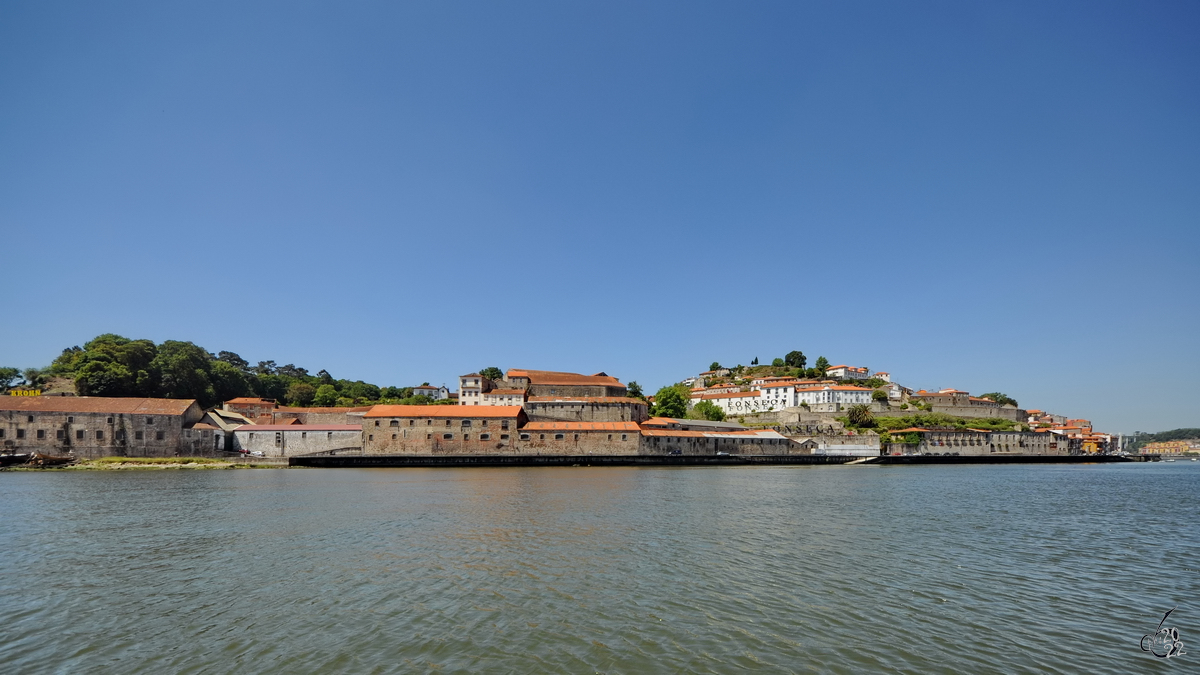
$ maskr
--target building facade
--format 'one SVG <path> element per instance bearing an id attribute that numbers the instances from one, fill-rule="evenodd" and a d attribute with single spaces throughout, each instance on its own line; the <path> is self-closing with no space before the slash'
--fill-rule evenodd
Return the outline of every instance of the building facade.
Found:
<path id="1" fill-rule="evenodd" d="M 6 452 L 18 453 L 35 452 L 90 458 L 110 456 L 148 457 L 213 456 L 220 451 L 212 428 L 192 428 L 204 414 L 195 400 L 93 397 L 0 397 L 0 443 Z"/>

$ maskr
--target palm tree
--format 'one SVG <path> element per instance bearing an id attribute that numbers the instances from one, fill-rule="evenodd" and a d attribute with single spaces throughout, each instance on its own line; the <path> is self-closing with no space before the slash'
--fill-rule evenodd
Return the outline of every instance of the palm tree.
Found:
<path id="1" fill-rule="evenodd" d="M 864 404 L 857 404 L 848 408 L 848 419 L 852 426 L 859 427 L 869 427 L 874 426 L 873 416 L 869 407 Z"/>

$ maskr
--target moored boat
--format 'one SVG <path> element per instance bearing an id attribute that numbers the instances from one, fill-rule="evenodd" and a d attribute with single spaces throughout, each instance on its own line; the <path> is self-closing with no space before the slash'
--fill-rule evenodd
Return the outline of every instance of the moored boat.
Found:
<path id="1" fill-rule="evenodd" d="M 36 451 L 29 460 L 29 463 L 39 466 L 58 466 L 72 463 L 76 461 L 75 456 L 57 456 L 44 454 Z"/>
<path id="2" fill-rule="evenodd" d="M 0 454 L 0 466 L 8 466 L 25 463 L 31 458 L 30 454 L 26 453 L 24 454 Z"/>

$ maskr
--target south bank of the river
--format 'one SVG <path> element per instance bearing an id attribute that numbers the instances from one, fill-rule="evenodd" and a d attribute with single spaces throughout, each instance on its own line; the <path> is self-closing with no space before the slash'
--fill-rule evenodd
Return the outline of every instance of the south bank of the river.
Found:
<path id="1" fill-rule="evenodd" d="M 11 574 L 0 575 L 0 601 L 6 609 L 0 664 L 9 672 L 175 673 L 180 672 L 671 672 L 1134 673 L 1163 667 L 1137 646 L 1168 610 L 1185 643 L 1200 627 L 1192 602 L 1198 595 L 1200 462 L 1067 465 L 422 468 L 324 471 L 13 472 L 0 475 L 5 507 L 0 539 Z M 1191 654 L 1169 666 L 1188 668 Z"/>

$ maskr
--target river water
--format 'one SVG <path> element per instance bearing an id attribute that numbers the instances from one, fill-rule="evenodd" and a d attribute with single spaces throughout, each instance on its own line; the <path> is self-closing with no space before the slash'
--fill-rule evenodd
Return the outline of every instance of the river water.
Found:
<path id="1" fill-rule="evenodd" d="M 0 671 L 15 673 L 491 673 L 722 673 L 742 671 L 817 673 L 1078 673 L 1197 672 L 1200 653 L 1200 464 L 843 467 L 380 469 L 0 473 L 0 546 L 5 564 L 0 579 Z M 1140 651 L 1137 642 L 1176 604 L 1169 622 L 1196 651 L 1165 662 Z"/>

